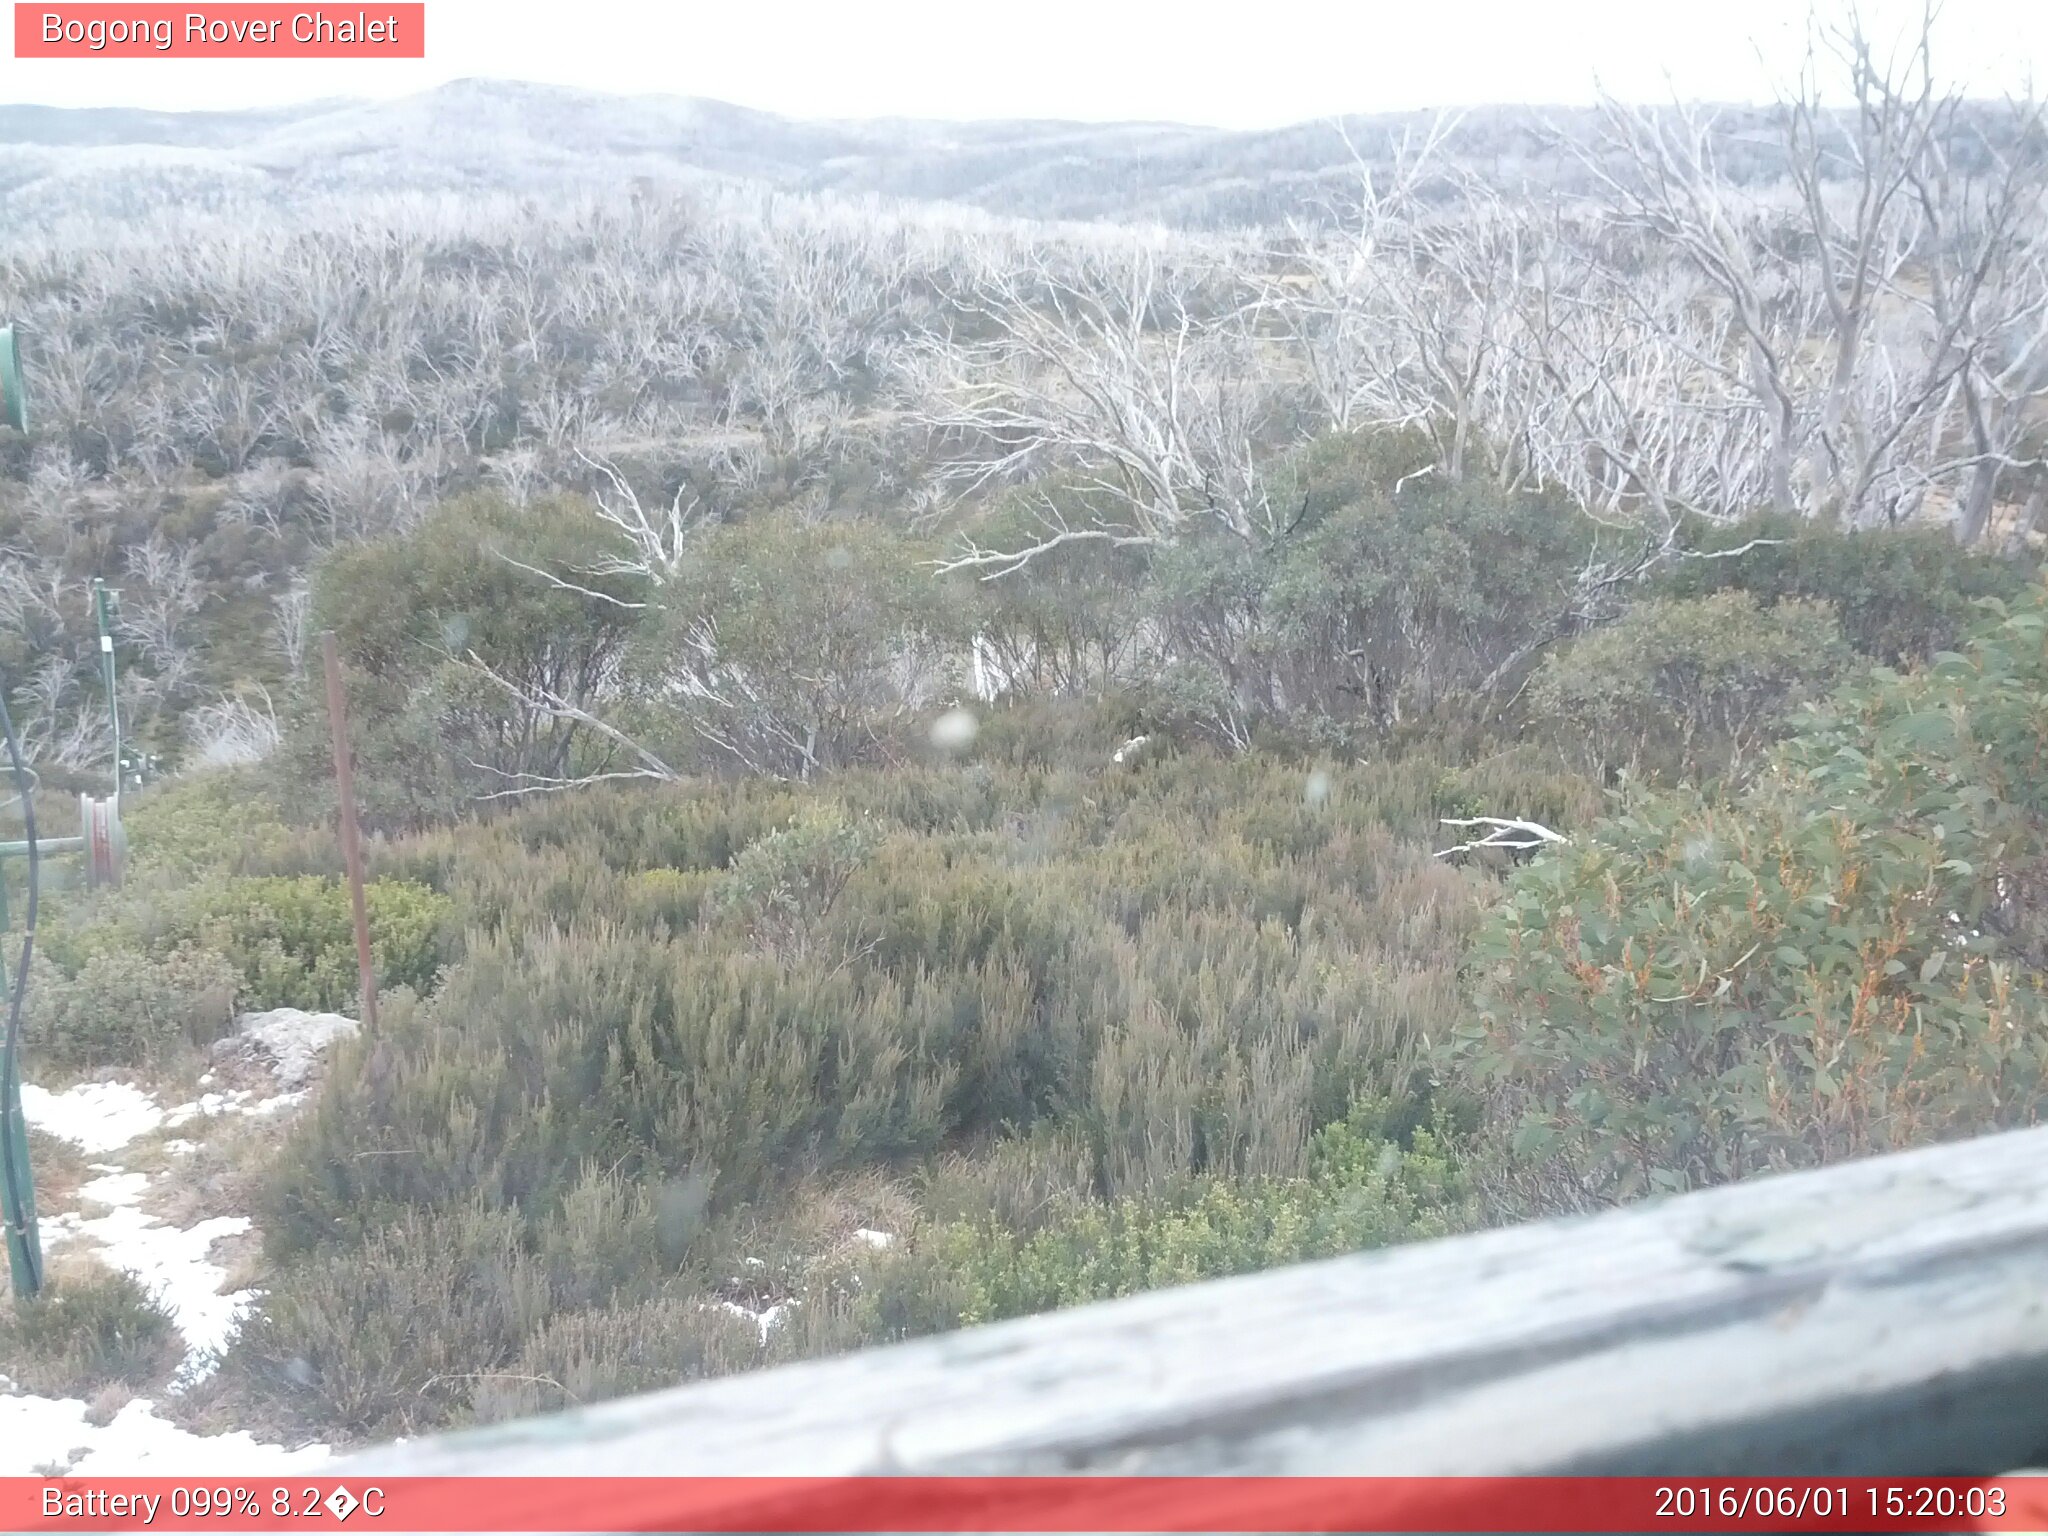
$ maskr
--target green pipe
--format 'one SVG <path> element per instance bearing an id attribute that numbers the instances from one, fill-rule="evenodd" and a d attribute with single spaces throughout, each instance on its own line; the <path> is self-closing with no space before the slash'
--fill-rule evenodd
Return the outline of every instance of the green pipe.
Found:
<path id="1" fill-rule="evenodd" d="M 43 1272 L 42 1255 L 16 1056 L 13 1049 L 0 1050 L 0 1141 L 7 1148 L 7 1161 L 17 1173 L 17 1180 L 0 1180 L 0 1216 L 4 1216 L 5 1238 L 13 1293 L 17 1299 L 33 1298 L 40 1291 Z M 13 326 L 0 328 L 0 421 L 20 432 L 27 430 L 18 347 Z M 4 879 L 0 879 L 0 934 L 6 933 Z M 5 962 L 0 959 L 0 999 L 8 995 Z M 18 782 L 23 768 L 18 749 L 13 756 Z M 10 723 L 5 730 L 10 747 L 16 744 Z M 9 1039 L 8 1046 L 18 1046 L 18 1040 Z M 31 816 L 27 830 L 34 831 Z"/>
<path id="2" fill-rule="evenodd" d="M 0 1086 L 0 1134 L 7 1142 L 14 1167 L 23 1172 L 23 1208 L 16 1210 L 11 1191 L 0 1180 L 0 1203 L 4 1203 L 7 1254 L 13 1295 L 24 1300 L 38 1294 L 44 1269 L 29 1158 L 26 1121 L 22 1107 L 18 1070 L 9 1070 Z M 5 964 L 0 960 L 0 996 L 6 993 Z"/>
<path id="3" fill-rule="evenodd" d="M 35 1178 L 29 1169 L 29 1117 L 20 1112 L 20 1062 L 0 1056 L 0 1073 L 7 1081 L 0 1081 L 0 1136 L 5 1138 L 13 1165 L 20 1170 L 20 1208 L 14 1207 L 14 1185 L 0 1179 L 0 1213 L 6 1217 L 6 1267 L 16 1300 L 29 1300 L 43 1289 L 43 1232 L 35 1221 Z M 0 961 L 0 997 L 7 996 L 6 961 Z"/>

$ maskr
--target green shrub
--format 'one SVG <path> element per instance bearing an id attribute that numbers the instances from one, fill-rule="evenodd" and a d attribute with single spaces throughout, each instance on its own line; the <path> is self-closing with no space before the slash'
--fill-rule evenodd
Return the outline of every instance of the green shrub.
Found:
<path id="1" fill-rule="evenodd" d="M 1479 986 L 1474 1016 L 1455 1032 L 1452 1060 L 1490 1099 L 1489 1177 L 1514 1209 L 1568 1208 L 1850 1157 L 2033 1120 L 2048 1089 L 2048 927 L 2035 900 L 2048 843 L 2048 789 L 2039 770 L 2048 735 L 2039 701 L 2048 690 L 2048 591 L 2036 586 L 2008 610 L 1996 606 L 1961 651 L 1907 676 L 1883 670 L 1846 687 L 1775 752 L 1764 776 L 1732 801 L 1710 802 L 1689 791 L 1650 795 L 1522 870 L 1473 951 Z"/>
<path id="2" fill-rule="evenodd" d="M 622 915 L 626 920 L 644 923 L 660 932 L 679 933 L 696 922 L 705 911 L 707 895 L 719 881 L 717 873 L 709 871 L 662 868 L 642 871 L 626 877 L 621 888 Z"/>
<path id="3" fill-rule="evenodd" d="M 240 969 L 216 951 L 184 944 L 160 958 L 120 949 L 90 955 L 73 975 L 48 967 L 39 969 L 28 992 L 24 1030 L 28 1056 L 37 1069 L 86 1073 L 106 1066 L 155 1071 L 232 1030 L 237 997 L 244 984 Z"/>
<path id="4" fill-rule="evenodd" d="M 971 1152 L 955 1152 L 935 1161 L 923 1173 L 916 1187 L 917 1205 L 924 1218 L 935 1225 L 990 1221 L 1008 1231 L 1024 1236 L 1084 1208 L 1093 1201 L 1097 1187 L 1095 1155 L 1087 1139 L 1075 1126 L 1044 1122 L 1027 1134 L 1007 1135 Z"/>
<path id="5" fill-rule="evenodd" d="M 584 502 L 547 497 L 519 507 L 492 496 L 474 495 L 441 505 L 403 535 L 338 546 L 313 571 L 313 623 L 334 630 L 346 676 L 360 813 L 371 828 L 410 828 L 450 818 L 475 804 L 476 797 L 610 767 L 618 748 L 564 712 L 535 710 L 521 700 L 560 699 L 575 708 L 599 707 L 616 695 L 616 669 L 638 624 L 645 582 L 592 568 L 627 551 Z M 332 814 L 329 727 L 315 668 L 285 707 L 285 742 L 273 770 L 293 785 L 319 785 L 320 811 Z M 568 589 L 561 581 L 604 595 L 595 599 Z"/>
<path id="6" fill-rule="evenodd" d="M 1250 699 L 1228 669 L 1205 657 L 1172 662 L 1162 667 L 1137 690 L 1147 727 L 1182 741 L 1203 741 L 1228 751 L 1242 751 L 1252 746 L 1257 738 L 1256 729 L 1269 712 L 1254 696 Z"/>
<path id="7" fill-rule="evenodd" d="M 383 1029 L 390 1073 L 382 1082 L 354 1070 L 339 1072 L 279 1166 L 285 1181 L 274 1231 L 316 1236 L 388 1202 L 437 1207 L 463 1188 L 541 1219 L 559 1203 L 581 1164 L 596 1163 L 636 1180 L 702 1175 L 727 1203 L 748 1200 L 810 1170 L 885 1160 L 936 1145 L 952 1070 L 931 1037 L 954 1023 L 951 996 L 934 986 L 901 998 L 835 965 L 786 965 L 771 956 L 602 929 L 520 941 L 478 941 L 412 1027 Z M 403 1155 L 359 1157 L 365 1146 L 403 1149 Z"/>
<path id="8" fill-rule="evenodd" d="M 1249 1181 L 1207 1180 L 1179 1200 L 1129 1199 L 1080 1207 L 1025 1232 L 983 1216 L 945 1222 L 919 1234 L 909 1249 L 871 1265 L 862 1276 L 859 1317 L 872 1338 L 910 1336 L 1448 1233 L 1470 1224 L 1476 1214 L 1440 1139 L 1419 1131 L 1405 1148 L 1342 1120 L 1319 1131 L 1310 1144 L 1308 1172 L 1301 1178 Z"/>
<path id="9" fill-rule="evenodd" d="M 250 878 L 223 883 L 217 899 L 196 905 L 188 918 L 199 936 L 209 940 L 240 967 L 247 981 L 249 1007 L 291 1006 L 324 1010 L 343 1010 L 356 1001 L 359 988 L 352 906 L 343 882 L 307 876 Z M 421 885 L 383 880 L 366 883 L 365 893 L 373 960 L 381 987 L 408 986 L 423 993 L 433 986 L 442 960 L 443 924 L 452 909 L 448 899 Z"/>
<path id="10" fill-rule="evenodd" d="M 558 1314 L 532 1336 L 509 1371 L 483 1377 L 473 1388 L 474 1418 L 486 1423 L 683 1384 L 687 1381 L 750 1369 L 762 1363 L 763 1348 L 756 1322 L 698 1298 L 661 1297 L 624 1306 Z"/>
<path id="11" fill-rule="evenodd" d="M 163 894 L 144 890 L 114 900 L 107 915 L 91 909 L 80 927 L 52 932 L 49 950 L 52 960 L 78 974 L 93 957 L 135 952 L 159 960 L 196 945 L 225 957 L 240 975 L 239 1002 L 251 1010 L 287 1006 L 328 1011 L 353 1009 L 359 989 L 351 902 L 342 881 L 310 876 L 217 876 Z M 420 884 L 378 879 L 365 885 L 373 958 L 380 986 L 431 989 L 449 945 L 453 901 Z"/>
<path id="12" fill-rule="evenodd" d="M 129 879 L 188 881 L 206 873 L 243 872 L 242 866 L 279 856 L 292 840 L 292 833 L 269 797 L 256 769 L 222 769 L 192 774 L 123 798 L 122 812 L 130 848 Z"/>
<path id="13" fill-rule="evenodd" d="M 1266 588 L 1266 605 L 1292 666 L 1286 695 L 1295 708 L 1312 705 L 1328 717 L 1357 713 L 1386 725 L 1500 682 L 1559 627 L 1572 606 L 1578 578 L 1596 544 L 1597 528 L 1562 502 L 1536 496 L 1499 494 L 1482 481 L 1452 482 L 1426 475 L 1400 491 L 1373 476 L 1371 444 L 1340 434 L 1313 444 L 1289 465 L 1275 494 L 1288 504 L 1300 497 L 1302 529 L 1281 546 Z"/>
<path id="14" fill-rule="evenodd" d="M 874 826 L 850 822 L 828 807 L 822 807 L 745 847 L 709 891 L 702 907 L 710 921 L 736 923 L 755 941 L 795 956 L 803 953 L 812 934 L 880 839 Z"/>
<path id="15" fill-rule="evenodd" d="M 973 782 L 992 790 L 995 769 L 1043 772 L 1050 769 L 1084 770 L 1100 766 L 1121 744 L 1145 729 L 1143 701 L 1134 686 L 1098 699 L 1070 700 L 1011 694 L 976 710 L 977 730 L 966 757 L 989 771 L 977 780 L 963 781 L 959 775 L 946 774 L 938 781 L 957 788 Z M 1016 780 L 1006 775 L 1003 788 L 1014 796 Z"/>
<path id="16" fill-rule="evenodd" d="M 2034 563 L 1960 548 L 1947 528 L 1930 526 L 1841 531 L 1819 527 L 1804 520 L 1763 518 L 1728 526 L 1705 525 L 1687 532 L 1686 547 L 1717 557 L 1686 559 L 1660 574 L 1653 587 L 1662 595 L 1684 598 L 1731 590 L 1747 591 L 1767 607 L 1792 597 L 1824 601 L 1833 608 L 1850 645 L 1862 654 L 1894 666 L 1925 659 L 1953 646 L 1972 624 L 1975 602 L 1987 596 L 2009 601 L 2025 590 Z"/>
<path id="17" fill-rule="evenodd" d="M 1109 557 L 1090 544 L 1056 552 L 1043 575 L 1035 563 L 994 580 L 987 623 L 1021 688 L 1128 690 L 1150 728 L 1218 741 L 1235 749 L 1284 737 L 1345 749 L 1517 680 L 1543 645 L 1561 633 L 1578 603 L 1578 581 L 1598 542 L 1598 527 L 1555 497 L 1497 491 L 1482 475 L 1451 481 L 1427 472 L 1432 449 L 1415 433 L 1329 432 L 1267 467 L 1268 496 L 1286 520 L 1270 538 L 1248 540 L 1220 533 L 1187 536 L 1140 559 Z M 1113 602 L 1124 619 L 1113 637 L 1092 618 L 1095 605 Z M 1053 623 L 1039 607 L 1073 603 L 1073 624 Z M 1004 532 L 982 528 L 984 543 Z"/>
<path id="18" fill-rule="evenodd" d="M 704 1300 L 704 1292 L 609 1296 L 595 1307 L 550 1284 L 546 1263 L 523 1246 L 516 1215 L 468 1207 L 429 1225 L 419 1216 L 402 1216 L 355 1247 L 311 1254 L 283 1272 L 265 1306 L 254 1314 L 225 1353 L 212 1393 L 233 1412 L 290 1432 L 376 1439 L 548 1411 L 758 1365 L 763 1357 L 758 1326 Z"/>
<path id="19" fill-rule="evenodd" d="M 1117 548 L 1082 541 L 1054 548 L 998 579 L 977 584 L 972 611 L 986 666 L 1007 691 L 1025 697 L 1085 698 L 1144 675 L 1153 660 L 1142 626 L 1131 623 L 1131 615 L 1142 608 L 1151 552 L 1141 546 Z M 1036 485 L 1005 498 L 974 530 L 976 541 L 990 548 L 1024 548 L 1043 540 L 1047 505 L 1083 526 L 1088 521 L 1087 488 Z"/>
<path id="20" fill-rule="evenodd" d="M 523 1248 L 516 1212 L 460 1205 L 433 1220 L 404 1215 L 353 1243 L 309 1255 L 277 1279 L 262 1308 L 252 1314 L 222 1357 L 219 1390 L 242 1411 L 279 1431 L 308 1429 L 360 1438 L 388 1438 L 438 1426 L 468 1408 L 479 1385 L 511 1367 L 551 1307 L 545 1275 Z"/>
<path id="21" fill-rule="evenodd" d="M 142 1392 L 163 1384 L 184 1356 L 183 1340 L 171 1316 L 130 1273 L 97 1267 L 82 1273 L 52 1277 L 39 1298 L 0 1304 L 0 1366 L 21 1391 L 46 1396 L 90 1399 L 100 1388 L 117 1383 Z"/>
<path id="22" fill-rule="evenodd" d="M 764 518 L 713 529 L 697 542 L 691 560 L 659 594 L 646 643 L 635 653 L 634 673 L 660 701 L 644 722 L 648 731 L 675 739 L 675 754 L 705 752 L 712 766 L 796 777 L 873 758 L 916 719 L 921 706 L 957 671 L 967 632 L 961 581 L 942 581 L 921 567 L 931 551 L 878 525 L 843 523 L 808 526 L 786 518 Z"/>
<path id="23" fill-rule="evenodd" d="M 1656 769 L 1684 777 L 1736 770 L 1784 724 L 1796 706 L 1820 695 L 1844 673 L 1851 653 L 1828 606 L 1796 597 L 1764 609 L 1749 592 L 1727 591 L 1696 598 L 1650 598 L 1634 604 L 1620 621 L 1592 632 L 1546 660 L 1530 692 L 1535 709 L 1562 727 L 1594 766 Z"/>
<path id="24" fill-rule="evenodd" d="M 621 1295 L 640 1295 L 674 1275 L 703 1228 L 707 1189 L 703 1181 L 677 1180 L 658 1187 L 622 1176 L 617 1170 L 586 1166 L 564 1193 L 557 1208 L 532 1231 L 530 1245 L 547 1278 L 552 1298 L 559 1307 L 572 1309 L 604 1307 Z"/>

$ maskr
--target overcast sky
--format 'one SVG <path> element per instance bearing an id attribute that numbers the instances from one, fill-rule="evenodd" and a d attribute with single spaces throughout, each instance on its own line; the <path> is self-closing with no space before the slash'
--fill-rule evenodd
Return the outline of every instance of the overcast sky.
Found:
<path id="1" fill-rule="evenodd" d="M 1503 102 L 1566 104 L 1587 100 L 1597 82 L 1628 100 L 1768 98 L 1772 78 L 1797 68 L 1801 0 L 1180 0 L 837 0 L 833 3 L 753 0 L 429 0 L 425 61 L 12 60 L 0 61 L 0 100 L 65 105 L 124 105 L 171 109 L 271 105 L 333 96 L 392 97 L 471 76 L 548 82 L 616 92 L 694 94 L 805 117 L 1160 119 L 1235 127 L 1269 126 L 1344 113 Z M 1940 71 L 1986 94 L 2023 88 L 2034 61 L 2048 57 L 2048 0 L 1946 0 L 1938 27 Z M 1863 0 L 1873 33 L 1893 35 L 1918 0 Z M 375 0 L 329 0 L 329 14 L 376 13 Z M 1822 16 L 1846 16 L 1848 0 L 1819 0 Z"/>

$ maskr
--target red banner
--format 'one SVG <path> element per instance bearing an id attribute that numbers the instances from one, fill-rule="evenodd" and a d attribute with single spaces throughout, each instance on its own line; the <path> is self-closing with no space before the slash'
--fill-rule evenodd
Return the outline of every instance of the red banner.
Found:
<path id="1" fill-rule="evenodd" d="M 990 1478 L 349 1478 L 0 1478 L 0 1528 L 10 1532 L 126 1530 L 452 1532 L 1326 1532 L 1967 1531 L 2048 1532 L 2048 1477 L 1977 1480 L 1867 1479 L 1028 1477 Z"/>
<path id="2" fill-rule="evenodd" d="M 14 50 L 16 58 L 425 58 L 425 6 L 422 2 L 319 6 L 261 3 L 165 4 L 22 3 L 14 5 Z"/>

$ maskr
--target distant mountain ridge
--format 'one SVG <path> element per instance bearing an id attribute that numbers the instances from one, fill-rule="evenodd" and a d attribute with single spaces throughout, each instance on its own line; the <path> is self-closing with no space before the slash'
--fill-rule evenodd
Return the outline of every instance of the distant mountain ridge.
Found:
<path id="1" fill-rule="evenodd" d="M 390 101 L 333 100 L 236 112 L 0 105 L 0 217 L 11 227 L 83 212 L 132 218 L 165 207 L 293 206 L 361 193 L 497 191 L 528 195 L 721 180 L 794 191 L 951 203 L 1022 218 L 1157 223 L 1186 228 L 1268 227 L 1356 196 L 1359 159 L 1385 167 L 1403 140 L 1430 130 L 1435 113 L 1362 115 L 1252 132 L 1159 122 L 802 120 L 705 98 L 617 95 L 545 84 L 469 79 Z M 1444 153 L 1492 180 L 1570 190 L 1591 185 L 1582 154 L 1595 139 L 1595 109 L 1501 106 L 1459 112 Z M 1777 108 L 1719 108 L 1716 153 L 1722 171 L 1738 181 L 1779 176 Z"/>
<path id="2" fill-rule="evenodd" d="M 233 142 L 234 136 L 292 121 L 329 104 L 315 103 L 284 108 L 219 111 L 172 112 L 125 108 L 71 108 L 0 104 L 0 142 L 44 145 L 108 146 L 121 144 L 218 145 Z"/>
<path id="3" fill-rule="evenodd" d="M 1305 193 L 1349 183 L 1355 175 L 1344 135 L 1328 122 L 1249 132 L 1162 123 L 803 121 L 713 100 L 660 96 L 622 96 L 530 83 L 460 80 L 413 96 L 382 102 L 330 101 L 234 113 L 0 105 L 0 141 L 13 149 L 0 169 L 0 204 L 10 217 L 59 215 L 71 208 L 173 201 L 290 200 L 347 191 L 592 188 L 646 179 L 734 178 L 778 188 L 961 203 L 1001 214 L 1040 218 L 1127 220 L 1197 226 L 1267 223 L 1299 209 Z M 1426 113 L 1350 120 L 1354 140 L 1383 143 L 1427 121 Z M 1534 113 L 1487 113 L 1520 153 L 1540 152 Z"/>

